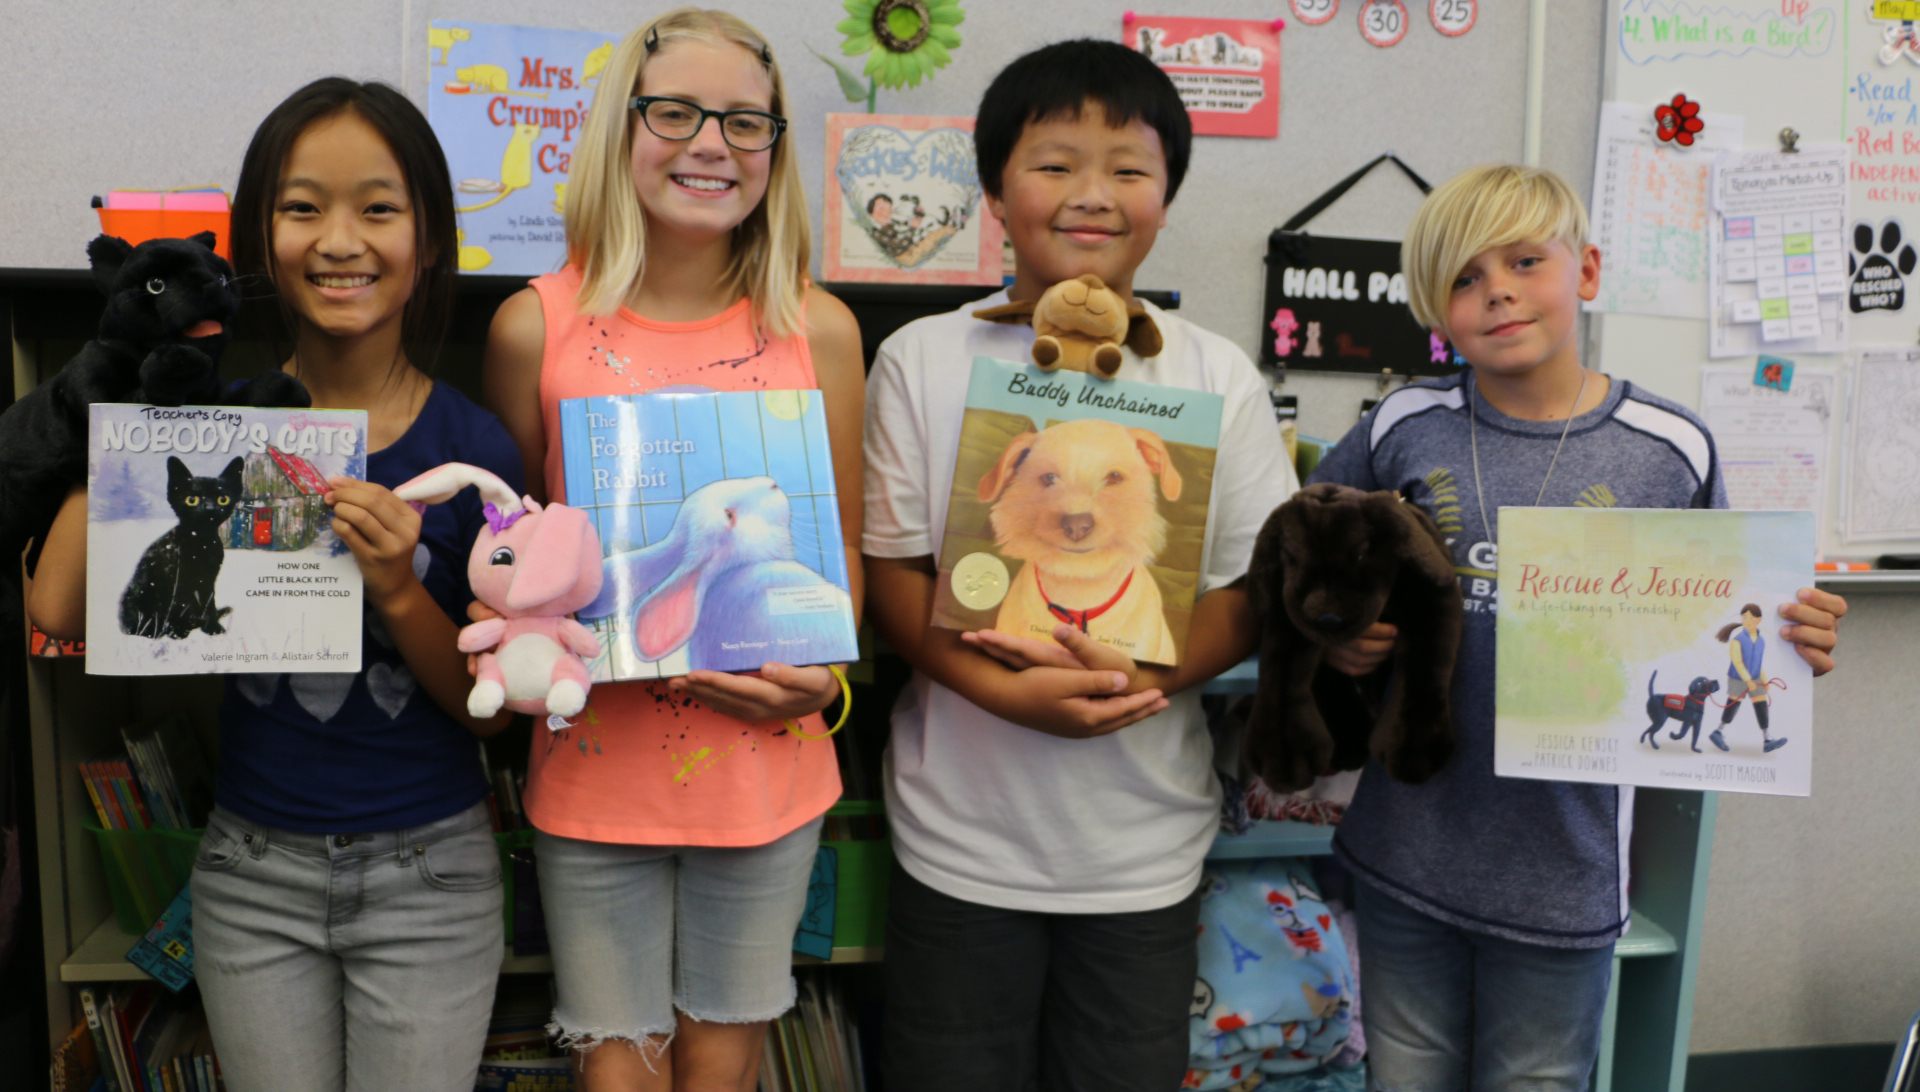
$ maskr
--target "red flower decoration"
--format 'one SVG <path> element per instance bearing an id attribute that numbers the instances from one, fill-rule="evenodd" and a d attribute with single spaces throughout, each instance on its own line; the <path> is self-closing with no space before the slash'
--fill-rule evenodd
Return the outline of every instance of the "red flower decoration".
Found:
<path id="1" fill-rule="evenodd" d="M 1692 146 L 1696 134 L 1703 130 L 1705 124 L 1699 117 L 1700 105 L 1694 101 L 1690 101 L 1683 93 L 1674 95 L 1670 103 L 1664 103 L 1656 107 L 1654 114 L 1656 122 L 1656 134 L 1661 141 L 1678 143 L 1682 146 Z"/>

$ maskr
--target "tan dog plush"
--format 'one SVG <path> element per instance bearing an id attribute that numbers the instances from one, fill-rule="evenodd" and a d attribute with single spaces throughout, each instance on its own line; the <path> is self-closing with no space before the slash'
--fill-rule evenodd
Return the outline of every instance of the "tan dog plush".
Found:
<path id="1" fill-rule="evenodd" d="M 1014 302 L 972 312 L 976 318 L 1008 323 L 1030 322 L 1037 334 L 1032 351 L 1033 361 L 1044 370 L 1064 369 L 1089 373 L 1106 380 L 1114 378 L 1123 360 L 1122 343 L 1144 358 L 1159 354 L 1164 342 L 1155 322 L 1140 301 L 1124 299 L 1092 273 L 1050 286 L 1037 301 Z"/>
<path id="2" fill-rule="evenodd" d="M 1167 522 L 1159 510 L 1158 496 L 1177 501 L 1183 486 L 1163 439 L 1149 431 L 1094 418 L 1059 423 L 1015 437 L 978 485 L 978 498 L 991 504 L 990 521 L 1001 555 L 1021 561 L 992 628 L 1016 635 L 1046 638 L 1063 622 L 1140 661 L 1171 665 L 1176 651 L 1158 586 L 1147 568 L 1165 545 Z"/>

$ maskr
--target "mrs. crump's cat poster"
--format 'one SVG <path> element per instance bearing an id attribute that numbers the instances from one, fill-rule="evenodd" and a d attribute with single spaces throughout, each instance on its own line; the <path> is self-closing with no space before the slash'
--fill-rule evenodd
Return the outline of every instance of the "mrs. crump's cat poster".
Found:
<path id="1" fill-rule="evenodd" d="M 87 581 L 87 671 L 92 674 L 145 675 L 257 672 L 354 672 L 361 666 L 362 586 L 358 565 L 331 527 L 332 515 L 323 498 L 329 477 L 366 477 L 366 415 L 361 411 L 98 404 L 91 407 Z"/>
<path id="2" fill-rule="evenodd" d="M 1779 608 L 1811 581 L 1815 554 L 1811 512 L 1509 508 L 1499 512 L 1495 773 L 1500 776 L 1802 796 L 1810 795 L 1814 727 L 1811 669 L 1782 636 Z"/>

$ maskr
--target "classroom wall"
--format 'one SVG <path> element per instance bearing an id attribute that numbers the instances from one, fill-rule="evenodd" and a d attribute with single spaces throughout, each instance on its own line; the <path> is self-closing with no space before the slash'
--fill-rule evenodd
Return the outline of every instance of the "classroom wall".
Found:
<path id="1" fill-rule="evenodd" d="M 490 0 L 338 0 L 302 6 L 190 0 L 8 0 L 0 57 L 0 267 L 80 268 L 85 240 L 97 230 L 86 197 L 108 188 L 232 183 L 250 128 L 287 92 L 311 77 L 334 72 L 395 82 L 419 98 L 426 20 L 526 21 L 620 31 L 659 6 L 588 0 L 557 6 Z M 1846 625 L 1841 672 L 1819 684 L 1820 737 L 1812 801 L 1726 796 L 1721 803 L 1692 1043 L 1696 1052 L 1891 1039 L 1920 1000 L 1920 963 L 1911 958 L 1920 799 L 1909 779 L 1920 680 L 1895 642 L 1913 635 L 1920 599 L 1911 594 L 1858 597 Z M 1525 138 L 1527 4 L 1488 0 L 1473 33 L 1445 42 L 1418 22 L 1400 47 L 1382 51 L 1361 43 L 1347 13 L 1324 28 L 1293 27 L 1283 34 L 1280 140 L 1200 139 L 1192 172 L 1139 284 L 1182 289 L 1185 315 L 1257 354 L 1265 235 L 1296 209 L 1373 155 L 1390 148 L 1436 182 L 1475 162 L 1521 157 Z M 994 71 L 1020 47 L 1070 35 L 1118 36 L 1121 5 L 1087 0 L 970 0 L 955 63 L 918 90 L 881 92 L 882 110 L 969 113 Z M 1605 5 L 1552 3 L 1545 35 L 1541 159 L 1584 189 L 1590 184 Z M 793 97 L 799 156 L 818 224 L 821 112 L 848 109 L 829 70 L 806 51 L 835 52 L 841 8 L 834 0 L 738 0 L 732 5 L 775 41 Z M 1395 172 L 1378 172 L 1312 225 L 1318 231 L 1395 239 L 1418 204 L 1418 193 Z M 1301 397 L 1303 430 L 1332 438 L 1345 431 L 1375 386 L 1369 379 L 1295 374 L 1287 388 Z M 1153 13 L 1257 17 L 1285 9 L 1274 0 L 1165 0 Z"/>

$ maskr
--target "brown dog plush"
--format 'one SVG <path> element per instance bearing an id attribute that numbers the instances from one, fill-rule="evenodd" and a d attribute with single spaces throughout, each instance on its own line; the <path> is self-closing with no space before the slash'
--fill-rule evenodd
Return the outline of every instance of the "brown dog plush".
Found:
<path id="1" fill-rule="evenodd" d="M 973 312 L 974 317 L 1004 323 L 1031 323 L 1037 334 L 1032 351 L 1033 361 L 1044 370 L 1064 369 L 1089 373 L 1103 379 L 1113 379 L 1123 361 L 1122 343 L 1144 358 L 1157 355 L 1164 344 L 1158 328 L 1140 301 L 1124 299 L 1092 273 L 1050 286 L 1037 301 L 1009 303 Z"/>
<path id="2" fill-rule="evenodd" d="M 1463 606 L 1451 556 L 1441 532 L 1418 505 L 1391 491 L 1367 492 L 1331 483 L 1306 487 L 1274 511 L 1258 535 L 1246 579 L 1261 631 L 1259 674 L 1247 736 L 1248 765 L 1276 792 L 1306 788 L 1320 774 L 1361 767 L 1371 753 L 1399 780 L 1417 783 L 1431 776 L 1452 753 L 1454 738 L 1450 714 L 1450 685 L 1463 622 Z M 1377 711 L 1370 711 L 1356 681 L 1322 666 L 1324 648 L 1349 640 L 1382 619 L 1400 628 L 1383 699 Z"/>

